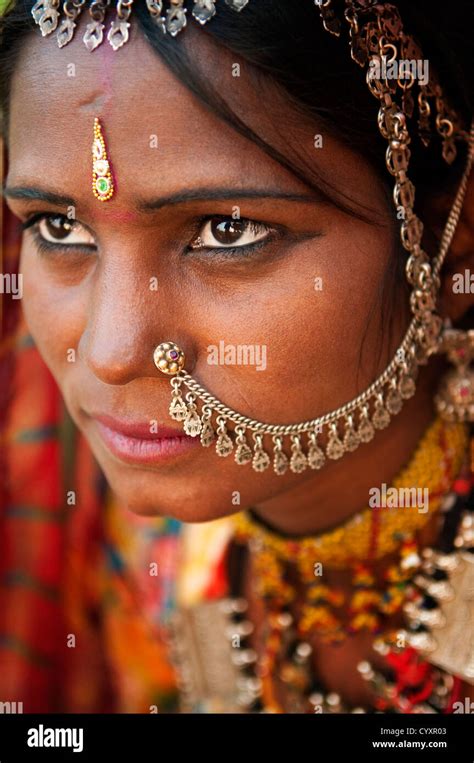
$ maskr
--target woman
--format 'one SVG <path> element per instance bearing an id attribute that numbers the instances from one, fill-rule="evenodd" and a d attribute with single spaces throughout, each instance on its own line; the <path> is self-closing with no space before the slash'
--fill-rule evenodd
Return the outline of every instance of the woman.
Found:
<path id="1" fill-rule="evenodd" d="M 454 278 L 472 269 L 471 91 L 468 86 L 467 2 L 440 23 L 429 4 L 353 2 L 291 3 L 264 0 L 182 3 L 66 4 L 28 2 L 12 4 L 2 19 L 2 109 L 8 168 L 5 176 L 7 267 L 15 272 L 15 218 L 21 221 L 22 314 L 11 342 L 19 301 L 6 295 L 3 371 L 10 390 L 5 412 L 4 621 L 2 628 L 2 694 L 32 711 L 453 712 L 473 691 L 473 648 L 454 649 L 471 613 L 466 588 L 472 578 L 472 501 L 468 422 L 473 420 L 472 292 L 454 288 Z"/>

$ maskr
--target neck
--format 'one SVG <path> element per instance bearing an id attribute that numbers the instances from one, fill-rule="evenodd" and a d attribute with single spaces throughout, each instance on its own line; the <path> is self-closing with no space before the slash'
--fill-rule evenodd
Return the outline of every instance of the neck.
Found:
<path id="1" fill-rule="evenodd" d="M 413 398 L 407 401 L 399 415 L 393 418 L 389 426 L 376 434 L 373 440 L 351 453 L 346 454 L 338 461 L 330 461 L 318 472 L 305 473 L 306 478 L 284 492 L 254 506 L 255 513 L 275 530 L 287 534 L 314 534 L 322 532 L 342 523 L 361 510 L 368 506 L 370 489 L 385 484 L 389 485 L 409 460 L 418 442 L 434 417 L 433 402 L 434 388 L 439 377 L 437 368 L 433 366 L 421 369 L 417 391 Z"/>

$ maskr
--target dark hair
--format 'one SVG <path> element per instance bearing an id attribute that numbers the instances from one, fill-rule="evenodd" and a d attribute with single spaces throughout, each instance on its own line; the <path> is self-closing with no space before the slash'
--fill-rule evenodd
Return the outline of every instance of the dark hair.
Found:
<path id="1" fill-rule="evenodd" d="M 365 83 L 365 72 L 351 60 L 346 36 L 338 39 L 324 30 L 313 0 L 251 0 L 241 13 L 237 13 L 222 1 L 214 18 L 198 31 L 249 64 L 252 72 L 269 78 L 280 88 L 296 111 L 322 124 L 372 164 L 385 184 L 388 209 L 396 213 L 389 200 L 391 192 L 390 177 L 385 167 L 386 142 L 379 133 L 376 116 L 378 105 Z M 472 47 L 470 40 L 472 0 L 457 0 L 452 12 L 427 0 L 400 0 L 394 3 L 399 9 L 406 31 L 417 38 L 425 55 L 436 70 L 450 102 L 468 125 L 472 116 Z M 162 34 L 151 19 L 144 0 L 135 0 L 133 11 L 148 42 L 177 78 L 216 114 L 259 145 L 308 185 L 322 186 L 315 169 L 293 149 L 284 156 L 235 115 L 226 102 L 200 70 L 198 56 L 193 56 L 186 42 L 187 29 L 174 38 Z M 0 107 L 4 115 L 4 134 L 7 128 L 9 88 L 17 56 L 25 35 L 36 27 L 31 17 L 32 0 L 16 0 L 0 22 L 2 49 L 0 56 Z M 435 137 L 429 149 L 424 149 L 414 136 L 409 176 L 417 188 L 417 203 L 426 191 L 435 193 L 452 189 L 463 168 L 464 150 L 460 150 L 458 160 L 449 168 L 441 158 L 440 140 Z M 405 258 L 397 256 L 400 246 L 394 245 L 394 258 L 382 288 L 393 298 L 393 278 L 401 276 Z M 331 197 L 333 189 L 326 183 L 321 189 Z M 364 216 L 364 210 L 351 209 L 353 214 Z M 339 0 L 332 3 L 340 9 L 343 3 Z"/>

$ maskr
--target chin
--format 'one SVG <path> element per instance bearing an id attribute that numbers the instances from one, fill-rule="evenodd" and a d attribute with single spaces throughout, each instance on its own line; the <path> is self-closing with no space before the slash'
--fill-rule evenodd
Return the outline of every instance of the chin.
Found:
<path id="1" fill-rule="evenodd" d="M 176 499 L 171 500 L 161 497 L 152 502 L 146 502 L 141 498 L 124 494 L 122 500 L 120 494 L 116 493 L 118 500 L 122 502 L 126 509 L 137 515 L 145 517 L 169 517 L 187 523 L 204 523 L 228 516 L 241 509 L 237 507 L 229 507 L 225 511 L 221 502 L 215 504 L 202 498 L 198 503 L 187 498 L 180 501 Z"/>
<path id="2" fill-rule="evenodd" d="M 166 517 L 189 523 L 207 522 L 230 515 L 240 510 L 240 505 L 233 505 L 230 499 L 230 491 L 217 491 L 209 490 L 210 479 L 194 481 L 185 477 L 173 479 L 166 489 L 163 483 L 169 481 L 162 478 L 160 474 L 141 471 L 126 475 L 131 471 L 125 468 L 120 475 L 110 473 L 110 470 L 103 469 L 110 488 L 119 504 L 136 515 L 147 517 Z"/>

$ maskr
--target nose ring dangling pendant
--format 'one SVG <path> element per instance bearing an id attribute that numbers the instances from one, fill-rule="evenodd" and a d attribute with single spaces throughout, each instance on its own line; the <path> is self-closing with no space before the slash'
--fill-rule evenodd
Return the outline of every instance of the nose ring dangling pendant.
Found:
<path id="1" fill-rule="evenodd" d="M 157 346 L 154 351 L 153 358 L 155 365 L 162 373 L 173 376 L 179 373 L 184 369 L 185 359 L 184 353 L 174 342 L 164 342 Z M 175 376 L 171 381 L 172 389 L 172 400 L 169 409 L 170 417 L 179 422 L 185 421 L 189 412 L 180 392 L 181 380 Z M 200 433 L 196 430 L 196 434 Z"/>

